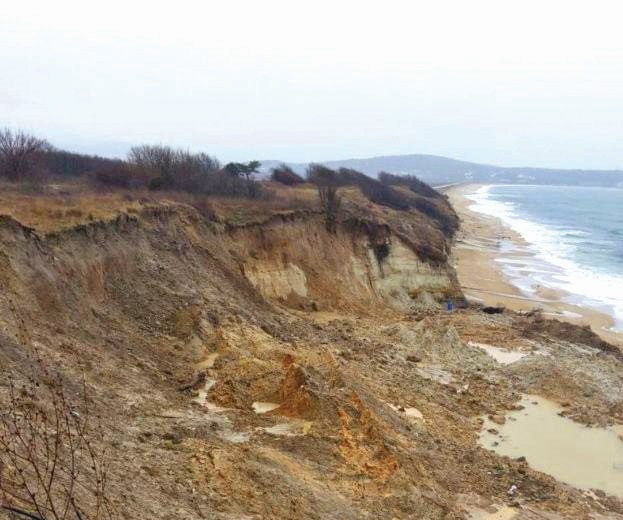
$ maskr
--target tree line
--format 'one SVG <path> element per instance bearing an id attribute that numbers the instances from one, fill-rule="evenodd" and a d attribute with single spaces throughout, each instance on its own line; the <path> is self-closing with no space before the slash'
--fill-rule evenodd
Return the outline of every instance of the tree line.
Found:
<path id="1" fill-rule="evenodd" d="M 261 185 L 254 179 L 261 165 L 257 160 L 246 163 L 234 162 L 222 165 L 218 159 L 206 153 L 194 153 L 184 149 L 163 145 L 143 145 L 132 147 L 124 160 L 77 154 L 57 149 L 47 141 L 25 132 L 6 128 L 0 131 L 0 178 L 19 183 L 36 183 L 50 177 L 73 177 L 86 176 L 98 186 L 110 188 L 164 190 L 182 191 L 200 195 L 215 195 L 256 198 L 262 195 Z"/>

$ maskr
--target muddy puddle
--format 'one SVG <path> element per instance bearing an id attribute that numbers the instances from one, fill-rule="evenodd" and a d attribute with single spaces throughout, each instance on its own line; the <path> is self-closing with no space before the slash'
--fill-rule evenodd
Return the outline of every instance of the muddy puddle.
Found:
<path id="1" fill-rule="evenodd" d="M 549 400 L 536 396 L 524 396 L 520 404 L 526 408 L 507 414 L 505 424 L 499 426 L 486 418 L 479 441 L 483 447 L 513 458 L 524 456 L 531 467 L 579 489 L 598 489 L 623 499 L 623 442 L 615 428 L 597 428 L 587 427 L 558 415 L 563 409 Z"/>

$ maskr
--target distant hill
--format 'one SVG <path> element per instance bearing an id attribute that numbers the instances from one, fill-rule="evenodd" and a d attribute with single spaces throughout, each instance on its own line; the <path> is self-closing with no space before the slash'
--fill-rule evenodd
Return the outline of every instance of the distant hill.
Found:
<path id="1" fill-rule="evenodd" d="M 362 159 L 325 161 L 321 163 L 332 168 L 346 167 L 355 169 L 371 176 L 375 176 L 381 171 L 399 174 L 413 174 L 430 184 L 437 185 L 466 182 L 483 183 L 518 184 L 580 185 L 589 186 L 623 187 L 623 170 L 550 169 L 527 167 L 506 167 L 468 162 L 432 155 L 414 154 L 408 155 L 384 156 Z M 273 167 L 280 163 L 280 161 L 267 160 L 262 162 L 262 170 L 267 172 Z M 304 173 L 308 163 L 288 163 L 297 173 Z"/>

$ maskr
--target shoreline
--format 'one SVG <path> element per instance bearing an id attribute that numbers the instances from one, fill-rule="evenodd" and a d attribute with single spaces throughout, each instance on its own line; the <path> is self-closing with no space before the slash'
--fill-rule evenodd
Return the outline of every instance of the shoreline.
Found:
<path id="1" fill-rule="evenodd" d="M 497 218 L 473 211 L 468 208 L 474 203 L 467 198 L 483 185 L 477 184 L 451 186 L 445 192 L 461 220 L 461 227 L 458 233 L 453 247 L 452 260 L 465 296 L 470 300 L 493 306 L 502 305 L 514 311 L 528 311 L 540 306 L 544 316 L 580 325 L 589 325 L 593 331 L 605 340 L 623 348 L 623 334 L 610 329 L 616 324 L 613 317 L 596 309 L 566 302 L 564 298 L 569 295 L 563 291 L 539 286 L 534 288 L 535 296 L 527 296 L 504 271 L 498 259 L 515 263 L 521 265 L 525 261 L 526 269 L 532 254 L 525 250 L 528 244 L 519 234 L 504 224 Z"/>

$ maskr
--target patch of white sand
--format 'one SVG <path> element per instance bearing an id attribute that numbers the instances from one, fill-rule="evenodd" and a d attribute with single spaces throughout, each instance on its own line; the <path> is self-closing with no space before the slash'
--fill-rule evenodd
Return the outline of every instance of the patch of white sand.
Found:
<path id="1" fill-rule="evenodd" d="M 413 407 L 403 407 L 394 405 L 390 403 L 387 403 L 391 409 L 398 413 L 401 413 L 410 418 L 420 420 L 424 422 L 424 418 L 422 413 L 417 408 Z"/>
<path id="2" fill-rule="evenodd" d="M 470 341 L 467 345 L 479 348 L 483 350 L 500 364 L 507 365 L 514 363 L 527 356 L 527 353 L 516 351 L 509 351 L 492 345 Z"/>
<path id="3" fill-rule="evenodd" d="M 255 413 L 259 414 L 263 414 L 271 411 L 279 407 L 280 405 L 279 403 L 265 402 L 255 402 L 251 404 Z"/>
<path id="4" fill-rule="evenodd" d="M 422 377 L 446 385 L 450 385 L 453 381 L 452 374 L 437 365 L 432 365 L 424 364 L 416 369 L 416 373 Z"/>
<path id="5" fill-rule="evenodd" d="M 287 436 L 289 437 L 305 435 L 309 432 L 313 423 L 310 421 L 298 420 L 294 420 L 290 422 L 277 424 L 270 427 L 259 427 L 255 429 L 276 436 Z"/>

